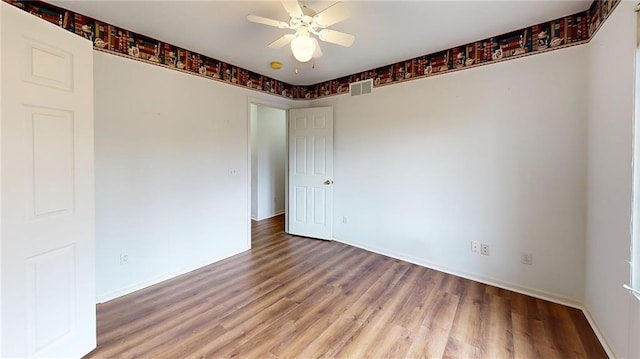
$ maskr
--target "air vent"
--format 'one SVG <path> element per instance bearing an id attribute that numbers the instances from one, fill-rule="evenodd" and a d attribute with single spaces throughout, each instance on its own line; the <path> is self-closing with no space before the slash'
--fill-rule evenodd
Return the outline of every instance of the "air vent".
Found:
<path id="1" fill-rule="evenodd" d="M 374 80 L 370 79 L 361 82 L 362 94 L 370 94 L 372 91 L 373 85 L 373 81 Z"/>
<path id="2" fill-rule="evenodd" d="M 350 85 L 350 89 L 349 91 L 351 96 L 357 96 L 362 94 L 362 84 L 359 82 L 355 83 L 351 83 Z"/>
<path id="3" fill-rule="evenodd" d="M 368 94 L 372 92 L 373 85 L 373 81 L 372 79 L 362 80 L 364 81 L 355 82 L 350 84 L 350 95 L 352 96 L 356 96 L 366 94 Z"/>

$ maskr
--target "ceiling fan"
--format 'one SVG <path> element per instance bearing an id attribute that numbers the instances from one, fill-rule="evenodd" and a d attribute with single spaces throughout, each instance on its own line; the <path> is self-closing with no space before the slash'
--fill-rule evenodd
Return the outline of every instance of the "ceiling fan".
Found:
<path id="1" fill-rule="evenodd" d="M 353 43 L 355 39 L 353 35 L 333 30 L 328 29 L 328 27 L 349 18 L 350 14 L 346 6 L 341 2 L 337 2 L 326 9 L 318 13 L 304 5 L 301 7 L 298 1 L 282 0 L 280 1 L 290 17 L 289 23 L 281 21 L 249 14 L 246 19 L 252 22 L 276 27 L 286 29 L 295 30 L 295 34 L 286 34 L 269 44 L 268 47 L 276 49 L 281 48 L 290 43 L 293 54 L 296 59 L 301 62 L 307 62 L 314 58 L 322 56 L 322 52 L 319 44 L 316 38 L 310 35 L 315 35 L 322 41 L 335 44 L 346 47 L 350 47 Z"/>

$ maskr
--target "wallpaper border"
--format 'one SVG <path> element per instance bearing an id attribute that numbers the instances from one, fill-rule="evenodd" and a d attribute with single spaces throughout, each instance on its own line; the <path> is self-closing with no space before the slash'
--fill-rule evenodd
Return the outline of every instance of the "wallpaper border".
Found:
<path id="1" fill-rule="evenodd" d="M 588 10 L 546 22 L 459 46 L 315 84 L 304 86 L 293 85 L 204 55 L 73 12 L 42 1 L 12 0 L 3 1 L 93 42 L 95 50 L 123 57 L 272 95 L 292 99 L 314 99 L 349 93 L 349 83 L 373 78 L 375 88 L 492 64 L 588 43 L 621 0 L 594 0 Z"/>
<path id="2" fill-rule="evenodd" d="M 312 85 L 306 86 L 305 99 L 314 99 L 349 93 L 349 83 L 370 79 L 373 79 L 374 88 L 478 67 L 588 43 L 621 0 L 594 0 L 589 9 L 553 20 L 482 40 L 421 56 Z"/>

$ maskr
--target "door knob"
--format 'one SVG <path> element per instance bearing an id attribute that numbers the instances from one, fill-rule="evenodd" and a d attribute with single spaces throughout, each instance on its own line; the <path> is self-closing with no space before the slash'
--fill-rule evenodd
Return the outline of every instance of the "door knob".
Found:
<path id="1" fill-rule="evenodd" d="M 325 180 L 324 183 L 325 185 L 329 185 L 333 183 L 333 181 L 329 180 Z"/>

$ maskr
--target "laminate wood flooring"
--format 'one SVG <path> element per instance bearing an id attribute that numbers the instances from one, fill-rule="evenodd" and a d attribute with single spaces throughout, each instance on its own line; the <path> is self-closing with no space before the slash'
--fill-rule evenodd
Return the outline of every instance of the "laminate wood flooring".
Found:
<path id="1" fill-rule="evenodd" d="M 315 358 L 319 357 L 356 358 L 607 358 L 606 354 L 581 311 L 557 304 L 446 274 L 342 244 L 287 235 L 283 231 L 284 217 L 252 223 L 252 250 L 153 286 L 99 305 L 97 311 L 98 347 L 86 358 Z"/>

